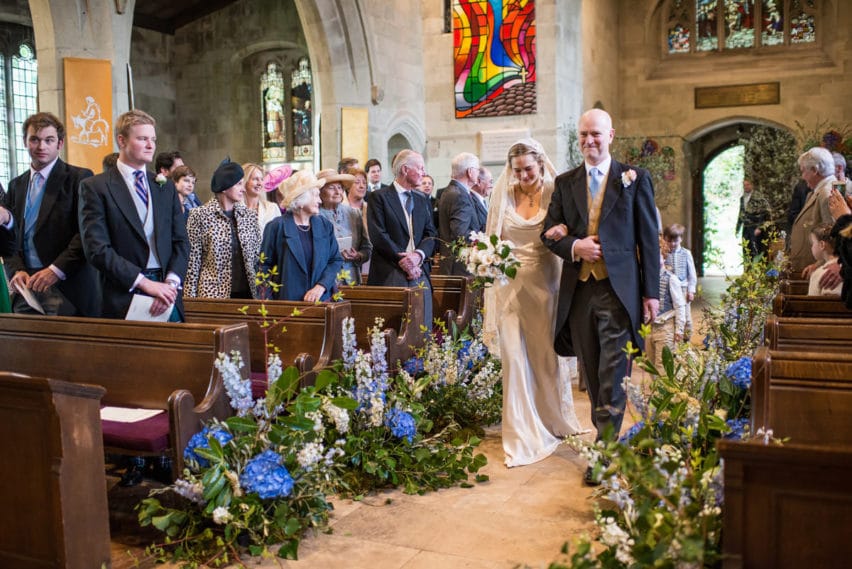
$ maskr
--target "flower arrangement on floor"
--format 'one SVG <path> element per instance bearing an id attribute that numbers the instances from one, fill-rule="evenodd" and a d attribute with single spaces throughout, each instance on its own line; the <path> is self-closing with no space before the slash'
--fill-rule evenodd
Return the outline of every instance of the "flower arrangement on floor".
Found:
<path id="1" fill-rule="evenodd" d="M 563 549 L 566 559 L 550 565 L 551 569 L 651 567 L 711 567 L 720 564 L 721 510 L 723 506 L 722 467 L 714 445 L 720 437 L 737 439 L 761 436 L 768 441 L 772 433 L 749 433 L 749 390 L 751 382 L 751 354 L 761 343 L 764 322 L 778 288 L 778 271 L 769 261 L 761 258 L 746 263 L 744 274 L 732 281 L 722 300 L 723 310 L 706 313 L 708 325 L 704 351 L 685 346 L 674 352 L 664 347 L 661 370 L 642 355 L 634 361 L 652 378 L 640 386 L 625 378 L 624 386 L 638 421 L 617 441 L 591 443 L 575 438 L 570 442 L 595 468 L 602 482 L 595 495 L 601 499 L 595 509 L 596 536 L 579 539 L 570 553 L 567 543 Z"/>
<path id="2" fill-rule="evenodd" d="M 510 241 L 501 239 L 496 235 L 491 235 L 481 232 L 471 231 L 469 239 L 460 238 L 452 244 L 452 249 L 458 260 L 466 265 L 466 269 L 473 277 L 472 288 L 479 288 L 491 285 L 496 280 L 502 282 L 515 278 L 520 262 L 513 253 L 515 245 Z"/>
<path id="3" fill-rule="evenodd" d="M 374 489 L 401 485 L 405 493 L 423 493 L 430 490 L 468 483 L 469 475 L 475 475 L 478 482 L 488 478 L 475 473 L 487 463 L 485 455 L 473 453 L 480 440 L 474 437 L 466 438 L 453 435 L 457 429 L 453 423 L 437 428 L 428 411 L 426 403 L 420 395 L 430 382 L 427 378 L 415 379 L 404 371 L 395 375 L 389 374 L 381 319 L 370 330 L 370 351 L 366 352 L 356 349 L 354 321 L 350 318 L 345 320 L 343 332 L 343 361 L 337 364 L 340 395 L 350 394 L 357 403 L 346 432 L 330 430 L 326 437 L 345 436 L 346 468 L 342 473 L 339 492 L 357 497 Z"/>
<path id="4" fill-rule="evenodd" d="M 407 384 L 425 386 L 415 395 L 425 403 L 429 418 L 439 430 L 454 424 L 462 433 L 468 432 L 480 436 L 485 433 L 482 427 L 500 422 L 502 413 L 502 389 L 500 360 L 491 355 L 481 338 L 480 330 L 481 318 L 475 319 L 471 327 L 460 333 L 454 326 L 452 333 L 440 322 L 438 332 L 429 334 L 423 347 L 411 358 L 405 362 L 400 373 Z"/>
<path id="5" fill-rule="evenodd" d="M 301 536 L 308 528 L 325 529 L 331 507 L 325 496 L 335 488 L 343 462 L 345 440 L 326 441 L 327 433 L 346 423 L 349 409 L 354 409 L 356 403 L 348 397 L 332 397 L 327 393 L 337 377 L 330 371 L 319 373 L 315 385 L 300 390 L 297 368 L 290 367 L 270 386 L 265 398 L 253 402 L 249 379 L 243 379 L 240 371 L 244 364 L 238 351 L 229 356 L 221 353 L 215 364 L 222 374 L 225 386 L 236 415 L 221 422 L 215 421 L 193 436 L 184 452 L 187 467 L 182 476 L 171 486 L 154 492 L 137 506 L 141 526 L 152 525 L 167 535 L 165 543 L 150 547 L 148 552 L 161 559 L 182 562 L 189 566 L 200 564 L 218 566 L 237 561 L 246 550 L 252 555 L 268 554 L 268 546 L 280 544 L 279 557 L 295 558 Z M 281 372 L 280 360 L 272 363 L 271 369 Z"/>

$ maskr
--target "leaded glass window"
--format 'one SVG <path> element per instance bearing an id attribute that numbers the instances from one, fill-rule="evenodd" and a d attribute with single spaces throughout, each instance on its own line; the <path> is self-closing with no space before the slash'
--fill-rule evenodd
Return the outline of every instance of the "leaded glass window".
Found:
<path id="1" fill-rule="evenodd" d="M 27 168 L 30 160 L 23 140 L 22 127 L 27 117 L 38 110 L 37 66 L 32 29 L 15 24 L 1 23 L 0 28 L 0 115 L 4 119 L 0 129 L 0 183 L 7 188 L 9 180 L 17 176 Z"/>
<path id="2" fill-rule="evenodd" d="M 293 160 L 313 160 L 312 111 L 312 77 L 308 57 L 302 57 L 298 63 L 298 68 L 291 73 L 291 97 L 293 144 Z"/>
<path id="3" fill-rule="evenodd" d="M 666 50 L 670 54 L 679 54 L 705 52 L 726 52 L 747 49 L 808 44 L 817 42 L 819 0 L 670 0 L 663 12 Z"/>
<path id="4" fill-rule="evenodd" d="M 313 91 L 312 74 L 308 57 L 299 55 L 297 60 L 291 54 L 276 54 L 273 60 L 266 63 L 260 78 L 260 98 L 262 113 L 262 122 L 263 162 L 267 165 L 273 165 L 289 162 L 312 161 L 314 156 L 313 117 Z"/>

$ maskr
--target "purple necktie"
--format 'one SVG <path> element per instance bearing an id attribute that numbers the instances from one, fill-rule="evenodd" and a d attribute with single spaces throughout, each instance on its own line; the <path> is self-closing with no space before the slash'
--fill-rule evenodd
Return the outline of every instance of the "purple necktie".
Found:
<path id="1" fill-rule="evenodd" d="M 148 205 L 148 194 L 145 183 L 145 175 L 143 171 L 136 170 L 138 171 L 134 171 L 135 182 L 134 187 L 137 195 L 144 204 L 147 209 Z"/>

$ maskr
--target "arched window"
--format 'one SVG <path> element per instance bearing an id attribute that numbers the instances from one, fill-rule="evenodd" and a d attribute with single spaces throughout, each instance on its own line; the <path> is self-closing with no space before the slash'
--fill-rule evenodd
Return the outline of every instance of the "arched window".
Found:
<path id="1" fill-rule="evenodd" d="M 14 24 L 2 23 L 0 27 L 0 115 L 4 119 L 0 132 L 0 180 L 4 187 L 8 187 L 8 181 L 26 169 L 29 163 L 27 148 L 23 142 L 22 127 L 27 117 L 36 112 L 38 107 L 37 66 L 32 29 Z"/>
<path id="2" fill-rule="evenodd" d="M 263 163 L 270 165 L 291 161 L 311 161 L 313 157 L 312 95 L 313 91 L 311 71 L 307 57 L 300 57 L 294 65 L 293 59 L 284 58 L 284 63 L 274 61 L 266 63 L 265 72 L 261 75 L 260 84 L 262 114 L 263 150 Z M 285 81 L 285 77 L 289 77 L 289 81 Z"/>
<path id="3" fill-rule="evenodd" d="M 670 0 L 664 13 L 667 53 L 672 54 L 682 54 L 708 52 L 717 52 L 815 43 L 817 38 L 817 24 L 819 11 L 818 0 Z"/>

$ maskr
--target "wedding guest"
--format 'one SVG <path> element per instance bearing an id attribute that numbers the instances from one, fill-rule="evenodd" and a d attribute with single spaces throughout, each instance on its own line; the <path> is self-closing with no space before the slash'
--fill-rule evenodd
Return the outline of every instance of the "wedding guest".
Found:
<path id="1" fill-rule="evenodd" d="M 264 258 L 261 270 L 266 273 L 277 267 L 272 277 L 272 282 L 278 285 L 277 290 L 264 290 L 261 295 L 265 298 L 279 300 L 303 300 L 308 302 L 329 301 L 333 293 L 337 277 L 343 263 L 339 250 L 332 223 L 318 214 L 321 205 L 319 190 L 325 184 L 325 180 L 317 179 L 312 172 L 302 169 L 285 180 L 282 190 L 282 205 L 287 210 L 282 216 L 271 221 L 265 229 L 261 249 Z"/>
<path id="2" fill-rule="evenodd" d="M 438 224 L 438 204 L 437 199 L 434 194 L 434 180 L 431 175 L 425 174 L 418 189 L 422 193 L 428 197 L 432 213 L 433 223 L 437 230 Z"/>
<path id="3" fill-rule="evenodd" d="M 119 156 L 119 152 L 113 152 L 108 154 L 103 157 L 102 162 L 102 172 L 105 172 L 112 168 L 115 168 Z"/>
<path id="4" fill-rule="evenodd" d="M 338 174 L 334 169 L 327 169 L 319 172 L 317 177 L 326 181 L 320 190 L 320 197 L 322 205 L 319 213 L 333 224 L 341 255 L 344 261 L 343 268 L 346 275 L 341 280 L 343 284 L 352 285 L 361 284 L 362 264 L 369 260 L 372 249 L 372 245 L 366 235 L 366 231 L 362 219 L 361 213 L 353 208 L 343 203 L 344 195 L 344 186 L 354 183 L 355 177 L 349 174 Z"/>
<path id="5" fill-rule="evenodd" d="M 668 252 L 664 263 L 677 277 L 681 283 L 686 304 L 683 338 L 686 342 L 690 339 L 693 328 L 693 323 L 691 315 L 691 303 L 694 299 L 697 289 L 697 275 L 691 251 L 682 246 L 683 236 L 686 228 L 682 225 L 676 223 L 664 228 L 663 235 Z"/>
<path id="6" fill-rule="evenodd" d="M 0 205 L 0 256 L 4 256 L 11 255 L 14 251 L 14 243 L 13 218 L 10 212 Z"/>
<path id="7" fill-rule="evenodd" d="M 226 159 L 214 172 L 211 182 L 212 199 L 206 204 L 190 211 L 187 228 L 190 244 L 190 250 L 184 294 L 188 297 L 215 298 L 237 298 L 248 299 L 256 297 L 255 270 L 258 261 L 261 238 L 256 212 L 244 205 L 244 171 L 241 166 Z"/>
<path id="8" fill-rule="evenodd" d="M 262 235 L 266 225 L 272 220 L 281 216 L 281 212 L 278 206 L 274 203 L 267 200 L 266 195 L 267 190 L 264 185 L 264 173 L 263 169 L 260 165 L 253 163 L 246 163 L 241 166 L 245 174 L 244 182 L 245 190 L 245 206 L 256 213 L 261 234 Z"/>
<path id="9" fill-rule="evenodd" d="M 664 241 L 661 245 L 660 274 L 659 292 L 660 296 L 660 305 L 658 317 L 651 323 L 651 342 L 648 343 L 647 356 L 661 371 L 663 347 L 668 347 L 673 351 L 677 343 L 681 342 L 685 336 L 686 315 L 688 311 L 688 305 L 684 292 L 687 288 L 686 283 L 680 280 L 671 267 L 667 265 L 666 258 L 670 253 L 670 242 Z"/>
<path id="10" fill-rule="evenodd" d="M 834 161 L 829 151 L 820 147 L 814 147 L 799 156 L 798 163 L 802 178 L 813 191 L 809 194 L 801 210 L 794 221 L 791 231 L 789 249 L 789 259 L 793 273 L 802 272 L 803 278 L 808 278 L 811 272 L 817 267 L 817 263 L 812 263 L 812 257 L 810 249 L 809 232 L 812 227 L 822 224 L 830 224 L 834 222 L 829 209 L 829 198 L 832 184 L 835 180 L 834 171 Z"/>
<path id="11" fill-rule="evenodd" d="M 833 264 L 838 263 L 839 259 L 835 251 L 835 238 L 831 236 L 832 225 L 827 224 L 823 224 L 812 229 L 810 234 L 811 248 L 812 253 L 819 266 L 810 274 L 809 283 L 808 295 L 815 296 L 839 296 L 842 289 L 842 282 L 834 286 L 829 288 L 821 286 L 820 282 L 827 268 Z"/>
<path id="12" fill-rule="evenodd" d="M 451 180 L 443 192 L 438 204 L 439 222 L 437 228 L 440 239 L 440 250 L 441 256 L 440 267 L 443 274 L 454 275 L 469 275 L 464 263 L 458 260 L 453 252 L 452 245 L 460 239 L 469 240 L 471 231 L 482 231 L 485 223 L 481 224 L 470 188 L 479 181 L 480 163 L 478 156 L 464 151 L 454 157 L 451 164 Z"/>
<path id="13" fill-rule="evenodd" d="M 185 165 L 181 153 L 177 150 L 162 152 L 157 155 L 155 161 L 155 171 L 158 177 L 169 178 L 176 168 Z M 200 200 L 193 191 L 185 201 L 188 205 L 187 209 L 192 209 L 202 205 Z"/>
<path id="14" fill-rule="evenodd" d="M 193 194 L 196 182 L 196 173 L 189 167 L 184 165 L 175 168 L 171 175 L 171 178 L 175 185 L 180 201 L 185 220 L 188 219 L 190 210 L 196 207 L 191 204 L 189 196 Z"/>
<path id="15" fill-rule="evenodd" d="M 350 168 L 345 173 L 353 177 L 353 182 L 346 187 L 346 204 L 362 213 L 366 202 L 367 186 L 367 177 L 364 170 L 357 168 Z"/>
<path id="16" fill-rule="evenodd" d="M 839 264 L 842 281 L 841 297 L 847 308 L 852 309 L 852 196 L 842 196 L 837 190 L 832 190 L 829 200 L 831 215 L 837 219 L 831 231 L 831 235 L 835 240 L 836 252 L 840 260 Z M 823 278 L 820 283 L 821 286 L 826 286 Z"/>
<path id="17" fill-rule="evenodd" d="M 347 170 L 351 168 L 359 168 L 359 159 L 352 157 L 344 157 L 339 161 L 337 169 L 338 173 L 346 173 Z"/>
<path id="18" fill-rule="evenodd" d="M 285 180 L 291 176 L 293 172 L 292 168 L 288 165 L 281 165 L 267 172 L 263 179 L 263 187 L 266 192 L 274 192 L 275 202 L 279 208 L 279 213 L 283 213 L 286 209 L 282 204 L 283 200 L 284 184 Z"/>

